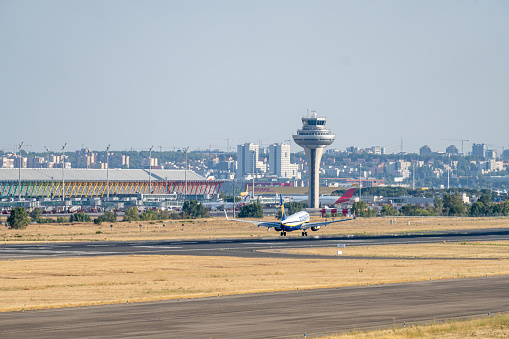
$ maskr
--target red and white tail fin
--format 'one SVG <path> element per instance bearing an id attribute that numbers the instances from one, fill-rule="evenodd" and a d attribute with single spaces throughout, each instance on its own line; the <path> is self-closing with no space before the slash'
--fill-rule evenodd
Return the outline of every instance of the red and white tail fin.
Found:
<path id="1" fill-rule="evenodd" d="M 339 204 L 344 202 L 348 202 L 352 197 L 356 188 L 357 184 L 353 184 L 335 203 L 333 204 Z"/>

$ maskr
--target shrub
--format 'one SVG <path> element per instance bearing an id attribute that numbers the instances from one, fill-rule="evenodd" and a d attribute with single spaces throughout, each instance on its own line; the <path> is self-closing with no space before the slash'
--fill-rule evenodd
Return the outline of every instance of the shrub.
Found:
<path id="1" fill-rule="evenodd" d="M 240 218 L 263 218 L 263 210 L 261 204 L 257 202 L 256 202 L 254 203 L 253 203 L 242 206 L 239 215 Z"/>
<path id="2" fill-rule="evenodd" d="M 15 208 L 11 210 L 10 216 L 7 219 L 7 224 L 11 227 L 9 228 L 18 229 L 22 229 L 26 228 L 29 222 L 29 219 L 25 208 L 21 207 L 15 207 Z"/>
<path id="3" fill-rule="evenodd" d="M 182 218 L 202 218 L 209 217 L 208 211 L 202 204 L 197 202 L 198 201 L 192 200 L 194 201 L 185 201 L 182 207 Z"/>
<path id="4" fill-rule="evenodd" d="M 137 207 L 134 206 L 126 210 L 123 220 L 126 221 L 138 221 L 140 220 L 140 216 Z"/>
<path id="5" fill-rule="evenodd" d="M 42 215 L 42 210 L 39 208 L 34 208 L 30 213 L 30 218 L 34 221 L 38 222 Z"/>
<path id="6" fill-rule="evenodd" d="M 57 216 L 56 222 L 59 223 L 64 223 L 69 222 L 70 219 L 68 218 L 59 216 L 58 218 Z"/>
<path id="7" fill-rule="evenodd" d="M 91 221 L 91 217 L 87 214 L 83 212 L 78 212 L 80 213 L 76 213 L 70 216 L 70 222 L 89 222 Z"/>

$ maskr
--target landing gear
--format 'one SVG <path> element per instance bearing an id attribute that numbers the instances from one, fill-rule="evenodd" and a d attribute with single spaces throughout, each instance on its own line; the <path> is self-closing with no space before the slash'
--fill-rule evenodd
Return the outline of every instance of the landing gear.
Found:
<path id="1" fill-rule="evenodd" d="M 281 236 L 286 236 L 286 232 L 282 231 L 281 234 Z"/>
<path id="2" fill-rule="evenodd" d="M 303 231 L 302 234 L 302 236 L 307 236 L 308 235 L 307 232 Z"/>

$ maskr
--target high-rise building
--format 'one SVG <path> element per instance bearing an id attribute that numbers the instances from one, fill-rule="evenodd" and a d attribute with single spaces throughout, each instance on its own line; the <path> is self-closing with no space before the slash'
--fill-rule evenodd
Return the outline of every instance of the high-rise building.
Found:
<path id="1" fill-rule="evenodd" d="M 112 168 L 129 168 L 129 161 L 130 157 L 122 154 L 111 152 L 110 151 L 108 157 L 106 152 L 100 152 L 97 157 L 98 161 L 99 161 L 105 164 L 108 163 L 105 168 L 107 167 Z"/>
<path id="2" fill-rule="evenodd" d="M 501 157 L 501 158 L 505 160 L 509 160 L 509 149 L 508 151 L 507 149 L 503 151 Z"/>
<path id="3" fill-rule="evenodd" d="M 96 160 L 96 153 L 92 152 L 89 148 L 85 148 L 78 151 L 76 151 L 77 164 L 77 168 L 91 168 L 91 165 L 95 164 Z"/>
<path id="4" fill-rule="evenodd" d="M 485 157 L 486 147 L 486 145 L 484 144 L 478 144 L 474 143 L 472 146 L 472 155 L 474 156 L 478 156 Z"/>
<path id="5" fill-rule="evenodd" d="M 298 175 L 298 165 L 290 163 L 290 144 L 273 144 L 269 146 L 269 172 L 274 174 L 281 178 L 296 178 Z"/>
<path id="6" fill-rule="evenodd" d="M 420 148 L 420 155 L 428 155 L 432 153 L 432 152 L 431 148 L 427 145 L 425 145 Z"/>
<path id="7" fill-rule="evenodd" d="M 497 150 L 486 150 L 485 155 L 486 158 L 489 159 L 497 159 L 498 155 L 498 154 Z"/>
<path id="8" fill-rule="evenodd" d="M 140 163 L 140 166 L 143 168 L 147 168 L 152 167 L 150 168 L 158 167 L 158 158 L 143 158 Z"/>
<path id="9" fill-rule="evenodd" d="M 309 181 L 308 196 L 309 196 L 308 200 L 311 208 L 319 208 L 319 171 L 320 163 L 323 153 L 325 147 L 333 143 L 335 136 L 331 132 L 331 131 L 325 128 L 326 118 L 317 116 L 316 112 L 312 112 L 312 117 L 303 117 L 302 120 L 303 127 L 293 136 L 294 141 L 300 146 L 304 148 L 307 160 Z"/>
<path id="10" fill-rule="evenodd" d="M 264 162 L 259 161 L 259 145 L 252 143 L 245 143 L 245 144 L 237 146 L 237 169 L 236 174 L 238 178 L 248 175 L 252 174 L 254 169 L 254 173 L 262 173 L 266 172 L 266 166 Z"/>

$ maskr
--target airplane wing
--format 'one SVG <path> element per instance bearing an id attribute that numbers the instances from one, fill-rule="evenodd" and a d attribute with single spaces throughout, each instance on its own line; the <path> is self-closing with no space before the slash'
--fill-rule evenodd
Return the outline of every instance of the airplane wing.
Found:
<path id="1" fill-rule="evenodd" d="M 278 222 L 274 222 L 254 221 L 237 219 L 232 219 L 228 218 L 226 210 L 225 211 L 225 215 L 227 220 L 242 222 L 251 223 L 258 226 L 259 227 L 261 226 L 266 227 L 269 229 L 275 227 L 273 228 L 278 228 L 280 227 L 280 223 Z"/>
<path id="2" fill-rule="evenodd" d="M 334 220 L 322 222 L 308 223 L 302 224 L 301 229 L 304 230 L 308 229 L 309 228 L 320 228 L 318 227 L 323 226 L 327 227 L 329 224 L 334 223 L 346 221 L 353 220 L 356 218 L 354 217 L 355 218 L 350 218 L 344 219 Z"/>

